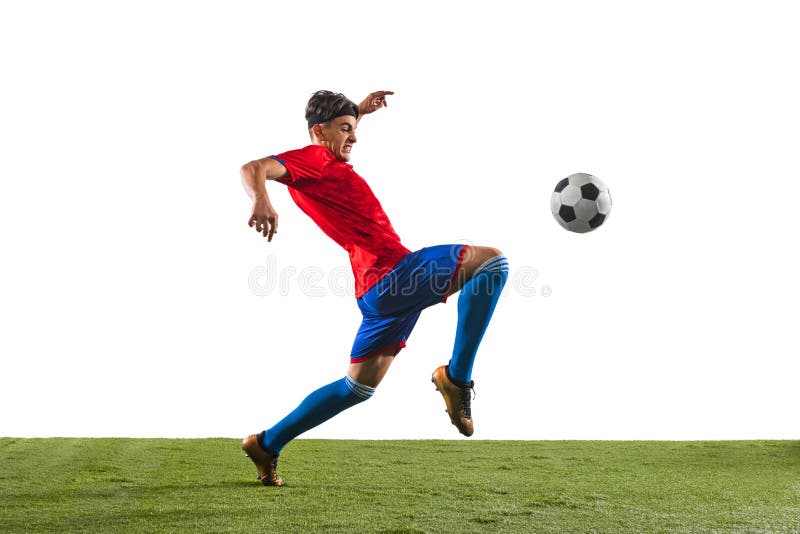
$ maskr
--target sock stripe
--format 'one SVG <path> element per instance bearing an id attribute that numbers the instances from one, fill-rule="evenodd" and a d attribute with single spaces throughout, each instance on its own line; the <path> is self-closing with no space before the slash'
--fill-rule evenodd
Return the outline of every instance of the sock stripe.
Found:
<path id="1" fill-rule="evenodd" d="M 346 384 L 348 388 L 352 393 L 360 398 L 364 399 L 368 399 L 373 396 L 375 392 L 375 388 L 370 387 L 359 383 L 354 380 L 348 376 L 345 377 Z"/>
<path id="2" fill-rule="evenodd" d="M 488 259 L 480 265 L 482 266 L 480 267 L 504 263 L 508 263 L 508 261 L 506 257 L 502 255 L 498 255 Z"/>
<path id="3" fill-rule="evenodd" d="M 508 268 L 508 262 L 507 258 L 503 255 L 498 255 L 483 262 L 476 270 L 473 275 L 474 276 L 482 272 L 489 271 L 500 271 Z"/>

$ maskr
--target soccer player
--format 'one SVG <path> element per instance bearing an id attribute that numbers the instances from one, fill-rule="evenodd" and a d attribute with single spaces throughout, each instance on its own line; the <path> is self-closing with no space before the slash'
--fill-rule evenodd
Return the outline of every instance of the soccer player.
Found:
<path id="1" fill-rule="evenodd" d="M 355 280 L 355 296 L 363 317 L 351 351 L 349 368 L 346 376 L 314 391 L 294 410 L 271 428 L 244 438 L 242 448 L 257 467 L 259 481 L 268 486 L 280 486 L 285 483 L 276 471 L 279 454 L 290 440 L 347 409 L 370 398 L 407 340 L 422 310 L 446 299 L 459 290 L 454 348 L 449 363 L 433 370 L 432 381 L 443 397 L 451 421 L 464 436 L 472 436 L 471 396 L 474 385 L 471 374 L 476 353 L 508 275 L 508 261 L 497 248 L 453 244 L 427 247 L 413 253 L 402 244 L 383 209 L 366 182 L 349 163 L 359 121 L 365 116 L 387 106 L 388 91 L 372 92 L 358 106 L 342 94 L 318 90 L 308 101 L 305 115 L 311 142 L 309 146 L 246 163 L 241 169 L 243 185 L 254 203 L 248 225 L 271 241 L 278 230 L 278 216 L 268 197 L 265 181 L 275 181 L 287 186 L 294 201 L 324 232 L 348 252 Z"/>

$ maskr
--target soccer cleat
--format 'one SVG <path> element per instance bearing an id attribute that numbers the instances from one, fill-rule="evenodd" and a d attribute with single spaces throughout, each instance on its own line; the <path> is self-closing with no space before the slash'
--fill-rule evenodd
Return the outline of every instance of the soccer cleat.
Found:
<path id="1" fill-rule="evenodd" d="M 462 383 L 453 381 L 448 374 L 448 365 L 437 367 L 433 374 L 431 380 L 442 395 L 446 404 L 446 410 L 453 425 L 457 427 L 460 433 L 466 436 L 471 436 L 473 433 L 473 423 L 471 413 L 471 402 L 474 391 L 474 382 Z"/>
<path id="2" fill-rule="evenodd" d="M 250 458 L 257 467 L 258 478 L 264 486 L 284 486 L 284 481 L 276 472 L 278 457 L 264 450 L 259 443 L 257 435 L 253 434 L 246 437 L 242 443 L 242 448 L 246 456 Z"/>

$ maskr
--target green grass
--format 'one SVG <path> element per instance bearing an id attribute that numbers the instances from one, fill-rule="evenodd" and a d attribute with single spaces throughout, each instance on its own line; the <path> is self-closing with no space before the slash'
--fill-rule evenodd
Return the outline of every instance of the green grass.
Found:
<path id="1" fill-rule="evenodd" d="M 284 450 L 279 471 L 289 484 L 282 488 L 263 488 L 255 478 L 255 467 L 241 453 L 237 439 L 176 440 L 158 439 L 4 439 L 0 439 L 0 532 L 63 531 L 103 532 L 108 531 L 153 532 L 175 531 L 358 532 L 800 532 L 800 443 L 785 441 L 703 442 L 590 442 L 362 441 L 296 440 Z"/>

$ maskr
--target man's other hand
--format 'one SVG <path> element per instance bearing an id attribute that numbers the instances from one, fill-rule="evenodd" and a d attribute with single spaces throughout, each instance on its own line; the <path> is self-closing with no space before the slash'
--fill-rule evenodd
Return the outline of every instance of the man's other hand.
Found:
<path id="1" fill-rule="evenodd" d="M 360 117 L 373 112 L 388 105 L 386 99 L 387 95 L 393 95 L 394 91 L 387 91 L 376 91 L 369 94 L 358 106 Z"/>

